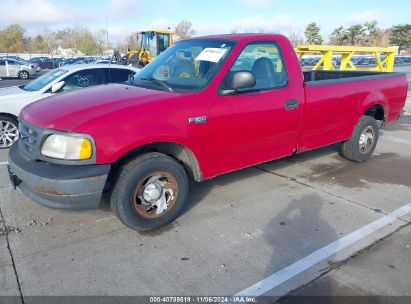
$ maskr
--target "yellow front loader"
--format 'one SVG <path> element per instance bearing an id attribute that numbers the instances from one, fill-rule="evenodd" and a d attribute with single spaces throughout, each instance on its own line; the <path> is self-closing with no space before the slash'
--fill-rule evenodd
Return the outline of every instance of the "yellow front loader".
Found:
<path id="1" fill-rule="evenodd" d="M 153 61 L 155 58 L 169 47 L 173 45 L 173 32 L 168 30 L 149 30 L 137 33 L 137 40 L 139 43 L 139 49 L 135 50 L 128 50 L 127 61 L 133 65 L 143 67 Z"/>

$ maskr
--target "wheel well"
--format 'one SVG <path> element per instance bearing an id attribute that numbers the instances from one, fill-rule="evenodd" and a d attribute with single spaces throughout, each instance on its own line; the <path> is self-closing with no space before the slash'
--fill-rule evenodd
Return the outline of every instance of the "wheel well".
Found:
<path id="1" fill-rule="evenodd" d="M 8 113 L 1 113 L 0 111 L 0 116 L 4 116 L 12 118 L 18 121 L 18 117 L 12 114 Z"/>
<path id="2" fill-rule="evenodd" d="M 151 152 L 156 152 L 164 154 L 169 156 L 175 159 L 182 164 L 186 171 L 188 175 L 192 177 L 195 181 L 199 181 L 203 180 L 203 177 L 199 167 L 198 162 L 196 158 L 192 152 L 187 148 L 179 144 L 174 143 L 170 142 L 160 142 L 158 143 L 153 143 L 142 146 L 135 149 L 129 152 L 124 155 L 114 164 L 110 173 L 110 176 L 115 176 L 118 169 L 128 162 L 136 157 L 136 156 Z"/>
<path id="3" fill-rule="evenodd" d="M 373 117 L 377 120 L 384 121 L 385 119 L 385 115 L 384 110 L 382 106 L 378 104 L 376 104 L 367 109 L 364 113 L 364 115 Z"/>

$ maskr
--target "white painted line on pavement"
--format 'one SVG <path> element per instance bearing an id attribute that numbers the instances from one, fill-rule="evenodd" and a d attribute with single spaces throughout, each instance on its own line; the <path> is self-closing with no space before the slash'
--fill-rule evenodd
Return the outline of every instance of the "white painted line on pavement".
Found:
<path id="1" fill-rule="evenodd" d="M 290 265 L 280 270 L 272 275 L 249 287 L 239 292 L 234 296 L 247 296 L 256 297 L 261 295 L 299 274 L 323 260 L 340 251 L 350 245 L 366 237 L 380 229 L 399 218 L 411 212 L 411 202 L 406 205 L 379 219 L 335 241 L 324 247 L 313 252 L 309 255 Z"/>
<path id="2" fill-rule="evenodd" d="M 0 162 L 0 165 L 7 165 L 9 163 L 7 162 Z"/>

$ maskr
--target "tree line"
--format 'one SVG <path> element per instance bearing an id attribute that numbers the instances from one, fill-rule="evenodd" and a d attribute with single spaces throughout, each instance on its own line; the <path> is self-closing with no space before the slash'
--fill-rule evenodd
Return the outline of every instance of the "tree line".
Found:
<path id="1" fill-rule="evenodd" d="M 7 53 L 20 53 L 24 52 L 33 53 L 45 53 L 49 54 L 53 53 L 60 47 L 64 49 L 70 48 L 75 52 L 80 52 L 85 55 L 90 55 L 103 54 L 114 47 L 107 40 L 107 32 L 104 28 L 93 32 L 82 26 L 67 27 L 56 31 L 45 30 L 41 33 L 32 37 L 27 35 L 25 29 L 21 26 L 17 24 L 12 24 L 0 30 L 0 52 Z M 399 51 L 411 48 L 411 24 L 403 24 L 395 25 L 387 29 L 380 29 L 376 20 L 362 24 L 355 24 L 348 27 L 340 26 L 333 30 L 329 37 L 327 44 L 341 45 L 384 46 L 392 45 L 399 46 Z M 318 45 L 326 43 L 321 34 L 321 28 L 314 22 L 312 22 L 305 27 L 304 36 L 298 33 L 292 32 L 288 35 L 293 45 L 304 44 L 302 43 Z M 183 20 L 174 28 L 176 39 L 186 39 L 192 37 L 196 33 L 191 22 L 187 20 Z M 128 36 L 122 44 L 115 46 L 125 53 L 126 48 L 136 49 L 140 46 L 137 40 L 137 31 Z"/>
<path id="2" fill-rule="evenodd" d="M 378 46 L 385 47 L 389 45 L 399 46 L 399 52 L 411 48 L 411 24 L 399 24 L 383 30 L 378 27 L 377 21 L 372 21 L 370 22 L 366 22 L 362 24 L 355 24 L 348 27 L 340 26 L 332 31 L 331 35 L 330 35 L 328 44 L 337 45 L 369 46 Z M 305 36 L 305 43 L 308 44 L 319 45 L 324 43 L 323 39 L 320 33 L 321 29 L 315 22 L 311 22 L 306 28 L 304 32 Z"/>
<path id="3" fill-rule="evenodd" d="M 96 31 L 98 32 L 93 33 L 86 28 L 81 26 L 69 27 L 54 31 L 45 30 L 41 33 L 32 37 L 26 35 L 26 30 L 21 26 L 17 24 L 11 24 L 0 31 L 0 52 L 7 53 L 20 53 L 24 52 L 33 53 L 41 53 L 50 54 L 56 51 L 58 47 L 65 48 L 71 48 L 74 52 L 78 51 L 86 55 L 104 54 L 102 53 L 111 46 L 107 44 L 106 36 L 107 32 L 103 29 Z"/>
<path id="4" fill-rule="evenodd" d="M 67 27 L 56 31 L 45 30 L 41 33 L 34 36 L 30 36 L 26 35 L 26 30 L 18 24 L 11 24 L 0 30 L 0 52 L 5 53 L 37 53 L 52 54 L 60 47 L 63 49 L 72 49 L 74 53 L 80 52 L 85 55 L 93 55 L 104 54 L 106 50 L 113 50 L 113 45 L 108 42 L 108 32 L 104 29 L 98 30 L 94 33 L 82 26 Z M 186 39 L 191 37 L 196 33 L 190 21 L 183 20 L 174 28 L 175 34 L 178 39 Z M 115 46 L 125 53 L 128 48 L 137 49 L 140 42 L 137 41 L 137 32 L 134 32 L 127 37 L 123 43 Z"/>

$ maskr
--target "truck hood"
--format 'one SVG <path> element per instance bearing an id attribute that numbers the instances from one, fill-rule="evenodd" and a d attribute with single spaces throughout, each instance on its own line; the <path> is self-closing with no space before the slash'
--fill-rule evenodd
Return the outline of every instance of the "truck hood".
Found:
<path id="1" fill-rule="evenodd" d="M 109 84 L 96 86 L 67 93 L 59 94 L 41 100 L 25 107 L 22 111 L 20 117 L 29 123 L 40 127 L 68 131 L 74 131 L 76 127 L 98 117 L 106 115 L 113 112 L 127 108 L 132 108 L 141 104 L 161 100 L 172 98 L 180 94 L 147 89 L 121 84 Z"/>
<path id="2" fill-rule="evenodd" d="M 15 98 L 26 97 L 32 95 L 37 95 L 40 93 L 37 91 L 26 91 L 22 89 L 18 86 L 12 86 L 10 87 L 0 88 L 0 100 L 7 100 Z"/>

